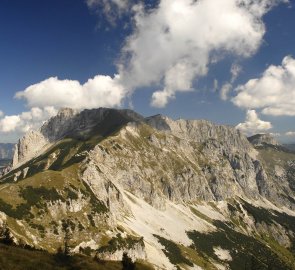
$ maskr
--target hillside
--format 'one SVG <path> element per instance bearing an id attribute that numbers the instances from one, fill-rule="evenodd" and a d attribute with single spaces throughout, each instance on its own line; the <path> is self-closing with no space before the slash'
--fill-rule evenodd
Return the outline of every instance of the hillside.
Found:
<path id="1" fill-rule="evenodd" d="M 84 255 L 77 255 L 69 257 L 68 258 L 61 255 L 55 254 L 51 254 L 44 251 L 33 250 L 21 248 L 22 247 L 3 245 L 5 244 L 0 244 L 0 269 L 11 270 L 22 270 L 26 269 L 35 270 L 39 270 L 41 266 L 43 270 L 88 270 L 122 270 L 122 262 L 102 261 L 96 260 Z M 140 262 L 135 264 L 135 270 L 150 270 L 153 268 Z"/>
<path id="2" fill-rule="evenodd" d="M 149 262 L 157 269 L 246 269 L 295 269 L 295 196 L 295 154 L 271 143 L 252 145 L 243 134 L 231 127 L 218 125 L 202 120 L 173 120 L 160 115 L 145 118 L 130 110 L 100 109 L 79 112 L 69 109 L 63 110 L 38 130 L 29 132 L 18 143 L 12 170 L 0 179 L 0 220 L 6 221 L 16 242 L 22 242 L 54 253 L 68 239 L 72 253 L 85 252 L 102 260 L 120 261 L 125 251 L 131 259 Z"/>

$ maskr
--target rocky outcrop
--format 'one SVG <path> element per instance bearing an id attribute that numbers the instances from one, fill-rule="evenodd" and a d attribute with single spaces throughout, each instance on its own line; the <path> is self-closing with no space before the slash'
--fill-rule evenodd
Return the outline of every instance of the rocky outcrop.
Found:
<path id="1" fill-rule="evenodd" d="M 205 120 L 185 120 L 181 119 L 175 121 L 165 116 L 159 115 L 146 118 L 146 122 L 153 127 L 161 131 L 171 132 L 175 136 L 180 138 L 186 140 L 194 141 L 198 143 L 203 143 L 208 141 L 213 140 L 221 144 L 226 148 L 232 151 L 250 151 L 252 148 L 244 135 L 238 130 L 233 127 L 222 125 L 217 125 Z"/>
<path id="2" fill-rule="evenodd" d="M 65 138 L 86 139 L 94 134 L 104 136 L 106 136 L 130 121 L 139 121 L 144 118 L 131 110 L 118 110 L 102 108 L 90 110 L 85 110 L 81 112 L 80 111 L 68 108 L 60 110 L 56 116 L 50 119 L 38 130 L 32 130 L 19 140 L 15 147 L 13 162 L 13 168 L 15 168 L 37 155 L 54 143 Z"/>
<path id="3" fill-rule="evenodd" d="M 269 197 L 268 195 L 273 193 L 272 186 L 261 163 L 251 152 L 256 152 L 244 136 L 232 128 L 223 128 L 209 124 L 204 132 L 204 121 L 200 123 L 196 122 L 185 125 L 190 131 L 182 139 L 181 132 L 185 132 L 185 128 L 175 133 L 169 129 L 165 133 L 156 131 L 150 127 L 143 124 L 129 125 L 121 130 L 119 135 L 95 147 L 90 153 L 89 157 L 92 163 L 99 167 L 96 179 L 107 179 L 142 198 L 155 207 L 161 209 L 165 208 L 165 199 L 177 202 L 187 202 L 200 199 L 208 201 L 213 200 L 219 201 L 238 196 L 246 197 L 257 200 L 261 196 Z M 209 133 L 211 137 L 201 137 L 200 132 Z M 236 138 L 231 141 L 226 140 L 231 137 Z M 203 130 L 198 131 L 200 124 Z"/>
<path id="4" fill-rule="evenodd" d="M 126 237 L 122 237 L 121 234 L 117 234 L 117 236 L 113 238 L 109 241 L 108 245 L 100 247 L 97 252 L 96 255 L 100 260 L 113 261 L 121 261 L 124 253 L 133 261 L 135 261 L 139 259 L 144 260 L 146 260 L 146 256 L 145 247 L 144 243 L 143 238 L 137 239 L 132 238 L 128 236 Z"/>
<path id="5" fill-rule="evenodd" d="M 258 146 L 269 145 L 278 146 L 280 145 L 276 140 L 271 134 L 257 134 L 248 138 L 248 139 L 254 146 Z"/>
<path id="6" fill-rule="evenodd" d="M 241 260 L 235 256 L 253 251 L 253 239 L 259 235 L 255 245 L 262 245 L 261 238 L 265 241 L 274 241 L 282 248 L 291 249 L 295 233 L 293 211 L 295 204 L 295 154 L 282 148 L 266 135 L 259 135 L 249 140 L 233 127 L 214 124 L 203 120 L 176 120 L 160 115 L 145 118 L 130 110 L 100 109 L 80 111 L 63 109 L 36 131 L 30 131 L 20 140 L 16 147 L 13 170 L 0 179 L 0 210 L 7 214 L 13 234 L 19 236 L 28 244 L 54 252 L 65 239 L 67 234 L 71 235 L 70 244 L 72 252 L 80 252 L 93 255 L 102 260 L 121 260 L 124 253 L 133 259 L 146 259 L 162 269 L 175 269 L 175 265 L 181 267 L 185 264 L 195 269 L 200 261 L 198 256 L 204 256 L 201 261 L 220 263 L 209 251 L 230 252 L 232 261 Z M 213 247 L 199 252 L 198 245 L 207 242 Z M 266 243 L 262 260 L 270 257 Z M 238 250 L 237 255 L 230 250 Z"/>
<path id="7" fill-rule="evenodd" d="M 49 142 L 47 138 L 41 133 L 38 131 L 30 130 L 25 136 L 21 138 L 15 146 L 13 159 L 12 166 L 15 169 L 18 165 L 23 163 L 29 160 L 38 154 L 41 154 L 42 150 Z"/>
<path id="8" fill-rule="evenodd" d="M 63 109 L 54 117 L 49 120 L 37 131 L 30 131 L 17 144 L 13 161 L 13 168 L 17 168 L 21 164 L 37 155 L 52 144 L 65 138 L 85 141 L 94 136 L 99 139 L 106 139 L 102 144 L 98 144 L 88 155 L 83 176 L 84 181 L 109 205 L 115 204 L 114 209 L 124 209 L 119 189 L 120 185 L 125 189 L 138 195 L 157 208 L 164 208 L 163 200 L 167 198 L 175 202 L 184 201 L 188 202 L 196 199 L 220 201 L 231 197 L 240 196 L 258 200 L 260 195 L 277 203 L 281 203 L 285 200 L 279 200 L 283 191 L 285 198 L 290 190 L 268 175 L 253 145 L 279 145 L 269 134 L 259 134 L 248 139 L 238 130 L 229 126 L 217 125 L 205 120 L 174 120 L 161 115 L 157 115 L 145 118 L 130 110 L 118 110 L 101 108 L 79 112 L 71 109 Z M 58 158 L 58 151 L 49 156 L 55 155 L 47 162 L 46 169 Z M 114 138 L 109 139 L 109 135 L 118 133 Z"/>

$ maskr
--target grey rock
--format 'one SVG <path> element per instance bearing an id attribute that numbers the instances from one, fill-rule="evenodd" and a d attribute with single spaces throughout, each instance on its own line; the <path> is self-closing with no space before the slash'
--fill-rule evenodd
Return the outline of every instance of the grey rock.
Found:
<path id="1" fill-rule="evenodd" d="M 280 145 L 276 140 L 271 134 L 257 134 L 248 138 L 249 141 L 255 146 L 261 146 L 266 144 L 269 145 L 277 146 Z"/>

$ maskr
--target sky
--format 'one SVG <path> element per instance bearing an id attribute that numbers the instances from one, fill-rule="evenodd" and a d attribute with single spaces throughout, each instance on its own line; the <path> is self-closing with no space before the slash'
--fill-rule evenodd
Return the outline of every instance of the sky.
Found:
<path id="1" fill-rule="evenodd" d="M 175 119 L 206 119 L 215 123 L 235 126 L 247 135 L 270 132 L 282 142 L 295 142 L 295 3 L 291 0 L 221 0 L 83 0 L 0 0 L 0 142 L 16 142 L 27 130 L 39 128 L 44 121 L 55 115 L 60 108 L 69 107 L 81 110 L 101 107 L 130 108 L 145 116 L 163 114 Z"/>

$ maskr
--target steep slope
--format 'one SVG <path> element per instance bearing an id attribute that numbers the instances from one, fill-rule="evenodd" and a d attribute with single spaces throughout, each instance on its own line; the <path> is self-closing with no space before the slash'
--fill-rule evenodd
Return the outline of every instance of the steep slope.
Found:
<path id="1" fill-rule="evenodd" d="M 52 118 L 47 122 L 38 130 L 33 130 L 27 133 L 24 137 L 20 139 L 15 150 L 13 161 L 13 166 L 14 168 L 37 155 L 48 148 L 49 146 L 58 141 L 65 138 L 70 138 L 80 140 L 85 140 L 93 135 L 98 136 L 102 138 L 110 134 L 118 129 L 123 125 L 131 121 L 137 121 L 142 119 L 142 117 L 134 112 L 129 110 L 116 110 L 101 108 L 94 110 L 85 110 L 81 112 L 71 109 L 67 108 L 60 110 L 57 116 Z"/>
<path id="2" fill-rule="evenodd" d="M 43 270 L 88 270 L 115 270 L 122 269 L 122 262 L 104 261 L 99 261 L 95 259 L 90 258 L 84 255 L 77 255 L 69 257 L 65 257 L 60 254 L 51 254 L 47 252 L 38 250 L 27 249 L 15 246 L 11 246 L 0 244 L 0 269 L 11 270 L 22 270 L 26 269 L 33 270 L 39 270 L 41 266 Z M 145 264 L 141 263 L 136 263 L 134 270 L 151 270 L 152 268 Z"/>
<path id="3" fill-rule="evenodd" d="M 121 260 L 123 252 L 128 252 L 130 257 L 149 261 L 158 269 L 248 269 L 267 269 L 271 266 L 275 269 L 294 269 L 295 228 L 294 197 L 294 169 L 295 154 L 283 152 L 280 147 L 266 145 L 253 147 L 246 137 L 232 127 L 216 125 L 202 120 L 172 120 L 161 115 L 145 118 L 129 110 L 113 110 L 107 109 L 87 110 L 80 113 L 66 108 L 60 112 L 57 117 L 50 119 L 39 131 L 31 132 L 19 141 L 13 170 L 0 179 L 0 203 L 1 219 L 6 221 L 15 239 L 54 252 L 67 238 L 73 252 L 86 252 L 104 259 Z"/>
<path id="4" fill-rule="evenodd" d="M 256 135 L 249 137 L 248 140 L 255 146 L 271 145 L 275 146 L 279 146 L 280 144 L 269 134 L 256 134 Z"/>

